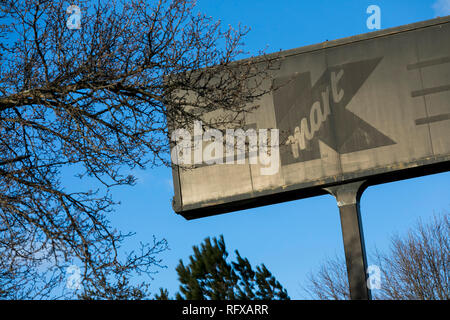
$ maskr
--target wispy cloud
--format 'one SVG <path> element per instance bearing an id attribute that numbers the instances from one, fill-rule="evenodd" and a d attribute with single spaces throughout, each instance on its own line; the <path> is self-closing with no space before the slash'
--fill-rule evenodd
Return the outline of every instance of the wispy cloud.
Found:
<path id="1" fill-rule="evenodd" d="M 436 17 L 437 16 L 445 16 L 450 15 L 450 0 L 437 0 L 432 6 L 433 10 L 434 9 Z"/>

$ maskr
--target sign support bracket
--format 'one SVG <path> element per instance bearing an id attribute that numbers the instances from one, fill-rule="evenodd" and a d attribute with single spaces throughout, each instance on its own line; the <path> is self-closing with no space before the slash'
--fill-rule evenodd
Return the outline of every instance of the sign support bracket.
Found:
<path id="1" fill-rule="evenodd" d="M 360 200 L 362 193 L 366 187 L 366 181 L 359 181 L 323 189 L 335 197 L 339 208 L 347 270 L 350 292 L 350 296 L 352 300 L 371 300 L 371 293 L 367 284 L 367 263 L 360 211 Z"/>

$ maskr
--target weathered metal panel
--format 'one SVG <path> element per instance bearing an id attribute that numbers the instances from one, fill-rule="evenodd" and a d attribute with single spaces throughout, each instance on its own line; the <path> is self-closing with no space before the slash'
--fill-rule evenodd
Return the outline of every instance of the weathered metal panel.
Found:
<path id="1" fill-rule="evenodd" d="M 261 164 L 224 164 L 208 165 L 189 170 L 177 169 L 173 171 L 176 190 L 174 210 L 189 219 L 214 214 L 321 194 L 324 187 L 361 179 L 376 183 L 450 169 L 450 17 L 445 17 L 428 21 L 278 53 L 272 57 L 280 60 L 280 68 L 274 75 L 274 84 L 278 89 L 258 100 L 259 109 L 246 116 L 246 123 L 259 129 L 276 128 L 280 130 L 280 164 L 275 174 L 261 175 Z"/>

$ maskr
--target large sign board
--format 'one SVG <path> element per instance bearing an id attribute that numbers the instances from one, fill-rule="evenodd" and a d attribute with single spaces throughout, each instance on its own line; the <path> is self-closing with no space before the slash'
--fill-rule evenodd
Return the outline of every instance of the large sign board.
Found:
<path id="1" fill-rule="evenodd" d="M 210 164 L 187 170 L 177 167 L 173 171 L 175 193 L 174 210 L 189 219 L 322 194 L 326 193 L 323 188 L 348 182 L 362 180 L 377 183 L 449 169 L 450 155 L 450 16 L 427 21 L 277 53 L 273 59 L 280 59 L 280 67 L 274 75 L 273 85 L 276 89 L 259 100 L 257 110 L 245 116 L 246 126 L 258 129 L 279 129 L 279 149 L 273 162 L 251 161 L 247 158 L 244 164 Z"/>

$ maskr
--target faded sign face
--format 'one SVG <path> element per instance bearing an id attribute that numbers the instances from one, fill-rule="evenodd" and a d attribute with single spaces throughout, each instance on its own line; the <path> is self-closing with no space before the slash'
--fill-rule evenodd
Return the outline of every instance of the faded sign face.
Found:
<path id="1" fill-rule="evenodd" d="M 406 170 L 418 167 L 448 166 L 450 162 L 450 39 L 450 18 L 441 18 L 422 23 L 293 50 L 280 54 L 280 69 L 273 74 L 274 90 L 257 101 L 259 108 L 245 118 L 246 125 L 256 130 L 278 129 L 279 153 L 277 168 L 270 169 L 270 174 L 262 174 L 261 168 L 265 163 L 245 161 L 228 165 L 224 162 L 202 166 L 192 170 L 174 170 L 175 192 L 175 210 L 188 218 L 192 218 L 308 196 L 322 193 L 323 188 L 351 180 L 396 179 Z"/>

